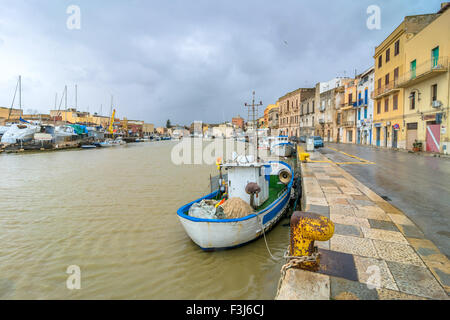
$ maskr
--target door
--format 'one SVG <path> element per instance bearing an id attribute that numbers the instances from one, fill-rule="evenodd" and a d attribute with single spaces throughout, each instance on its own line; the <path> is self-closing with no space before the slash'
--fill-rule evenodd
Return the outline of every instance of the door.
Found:
<path id="1" fill-rule="evenodd" d="M 438 66 L 439 54 L 439 47 L 435 47 L 437 48 L 432 49 L 432 68 L 434 68 Z"/>
<path id="2" fill-rule="evenodd" d="M 388 127 L 384 127 L 384 147 L 387 147 L 388 135 Z"/>
<path id="3" fill-rule="evenodd" d="M 392 133 L 392 148 L 397 148 L 398 131 L 399 130 L 392 129 L 393 130 Z"/>
<path id="4" fill-rule="evenodd" d="M 380 140 L 381 129 L 382 128 L 378 127 L 376 129 L 376 146 L 380 147 L 378 146 L 380 146 L 380 142 L 381 138 Z"/>
<path id="5" fill-rule="evenodd" d="M 361 131 L 359 130 L 357 130 L 357 144 L 360 144 L 361 142 Z"/>
<path id="6" fill-rule="evenodd" d="M 330 138 L 330 130 L 328 130 L 327 133 L 327 141 L 330 142 L 331 141 Z"/>
<path id="7" fill-rule="evenodd" d="M 430 124 L 432 125 L 427 125 L 426 140 L 426 151 L 431 152 L 440 152 L 440 124 Z"/>
<path id="8" fill-rule="evenodd" d="M 416 76 L 416 60 L 415 60 L 411 62 L 410 65 L 411 79 L 414 79 Z"/>
<path id="9" fill-rule="evenodd" d="M 417 123 L 409 123 L 408 122 L 407 127 L 406 147 L 408 150 L 412 150 L 413 148 L 413 144 L 417 138 Z"/>

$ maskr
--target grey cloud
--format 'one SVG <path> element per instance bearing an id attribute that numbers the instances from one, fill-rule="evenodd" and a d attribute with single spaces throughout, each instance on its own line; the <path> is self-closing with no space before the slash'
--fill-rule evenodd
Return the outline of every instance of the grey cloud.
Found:
<path id="1" fill-rule="evenodd" d="M 0 68 L 4 75 L 0 82 L 0 105 L 7 105 L 11 98 L 15 77 L 21 72 L 27 88 L 28 107 L 45 112 L 53 105 L 54 94 L 67 84 L 72 88 L 77 82 L 79 88 L 79 104 L 81 109 L 99 110 L 102 103 L 104 113 L 109 107 L 111 93 L 117 103 L 119 116 L 145 120 L 161 126 L 169 117 L 173 123 L 189 124 L 194 120 L 218 122 L 238 114 L 247 115 L 243 104 L 251 99 L 251 91 L 256 90 L 258 98 L 266 104 L 273 103 L 282 95 L 299 87 L 312 85 L 336 76 L 353 75 L 355 68 L 359 72 L 373 64 L 374 47 L 394 29 L 405 15 L 435 12 L 439 7 L 440 0 L 408 2 L 400 0 L 386 1 L 302 1 L 290 0 L 274 2 L 253 0 L 247 1 L 213 1 L 201 0 L 187 2 L 183 0 L 162 1 L 120 1 L 96 2 L 81 0 L 77 2 L 81 9 L 81 30 L 69 31 L 65 24 L 67 18 L 65 2 L 43 1 L 36 3 L 21 1 L 8 1 L 0 6 Z M 367 6 L 378 3 L 382 10 L 382 30 L 371 31 L 366 28 Z M 73 93 L 71 88 L 70 97 L 73 102 Z"/>

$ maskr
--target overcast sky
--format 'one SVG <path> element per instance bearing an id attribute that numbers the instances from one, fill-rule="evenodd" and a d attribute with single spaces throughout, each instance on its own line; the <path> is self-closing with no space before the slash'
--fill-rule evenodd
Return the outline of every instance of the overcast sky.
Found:
<path id="1" fill-rule="evenodd" d="M 326 81 L 336 76 L 353 75 L 370 67 L 373 62 L 374 48 L 400 24 L 404 16 L 437 12 L 441 1 L 429 0 L 418 1 L 398 0 L 380 1 L 368 0 L 316 1 L 294 0 L 289 1 L 247 0 L 165 0 L 158 1 L 116 0 L 81 0 L 77 1 L 49 0 L 0 0 L 0 106 L 10 107 L 18 76 L 22 75 L 22 101 L 24 111 L 35 110 L 45 113 L 54 108 L 56 92 L 61 99 L 64 86 L 68 86 L 68 107 L 75 106 L 74 85 L 78 84 L 78 110 L 109 114 L 112 94 L 118 117 L 141 120 L 163 126 L 168 118 L 172 123 L 189 124 L 196 119 L 211 122 L 223 122 L 238 114 L 248 117 L 243 103 L 250 102 L 253 89 L 264 105 L 273 103 L 284 94 L 300 87 L 311 87 L 319 81 Z M 368 30 L 366 23 L 369 16 L 366 12 L 369 5 L 378 5 L 381 10 L 381 30 Z M 78 5 L 81 11 L 80 29 L 67 29 L 67 20 L 71 15 L 65 12 L 70 5 Z"/>

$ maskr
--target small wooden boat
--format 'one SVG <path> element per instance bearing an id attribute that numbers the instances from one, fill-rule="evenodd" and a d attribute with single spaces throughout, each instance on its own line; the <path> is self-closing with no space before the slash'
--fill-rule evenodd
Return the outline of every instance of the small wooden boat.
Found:
<path id="1" fill-rule="evenodd" d="M 266 163 L 256 162 L 243 163 L 238 161 L 229 163 L 221 164 L 221 168 L 227 169 L 227 180 L 222 182 L 226 189 L 225 193 L 228 197 L 224 196 L 224 190 L 220 188 L 205 196 L 183 206 L 176 211 L 181 223 L 189 237 L 203 250 L 229 249 L 244 245 L 258 238 L 271 229 L 282 216 L 288 207 L 293 181 L 293 170 L 289 164 L 279 161 L 271 161 Z M 253 212 L 246 216 L 232 219 L 226 218 L 200 218 L 190 215 L 191 207 L 196 204 L 202 203 L 202 200 L 215 200 L 232 199 L 237 197 L 243 200 L 254 208 Z M 261 191 L 255 196 L 247 193 L 250 183 L 257 184 Z"/>

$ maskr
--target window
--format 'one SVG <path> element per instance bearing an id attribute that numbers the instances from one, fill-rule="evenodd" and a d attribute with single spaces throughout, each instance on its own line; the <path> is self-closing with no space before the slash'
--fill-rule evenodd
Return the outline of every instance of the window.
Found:
<path id="1" fill-rule="evenodd" d="M 358 120 L 362 119 L 361 118 L 361 109 L 358 109 Z"/>
<path id="2" fill-rule="evenodd" d="M 287 112 L 289 112 L 289 100 L 287 100 Z"/>
<path id="3" fill-rule="evenodd" d="M 364 119 L 368 118 L 367 117 L 367 112 L 368 108 L 366 106 L 364 109 Z"/>
<path id="4" fill-rule="evenodd" d="M 398 95 L 399 94 L 393 96 L 393 110 L 397 110 L 398 108 Z"/>
<path id="5" fill-rule="evenodd" d="M 314 101 L 312 101 L 312 113 L 314 113 Z"/>
<path id="6" fill-rule="evenodd" d="M 385 85 L 387 86 L 389 83 L 389 73 L 385 75 Z"/>
<path id="7" fill-rule="evenodd" d="M 411 79 L 414 79 L 416 76 L 416 60 L 412 60 L 414 61 L 411 61 L 410 65 Z"/>
<path id="8" fill-rule="evenodd" d="M 394 83 L 397 82 L 399 75 L 399 67 L 398 67 L 394 69 Z"/>
<path id="9" fill-rule="evenodd" d="M 410 97 L 409 95 L 410 101 L 410 109 L 413 110 L 415 109 L 415 92 L 411 92 Z"/>
<path id="10" fill-rule="evenodd" d="M 431 101 L 433 102 L 437 100 L 437 84 L 433 84 L 431 87 Z"/>
<path id="11" fill-rule="evenodd" d="M 389 47 L 386 51 L 386 59 L 385 57 L 386 63 L 389 62 L 390 58 L 390 49 Z"/>
<path id="12" fill-rule="evenodd" d="M 381 112 L 381 100 L 377 101 L 377 113 L 380 114 Z"/>
<path id="13" fill-rule="evenodd" d="M 351 105 L 352 103 L 352 94 L 351 92 L 348 96 L 348 105 Z"/>
<path id="14" fill-rule="evenodd" d="M 382 80 L 380 77 L 378 80 L 378 89 L 381 89 L 382 85 Z"/>
<path id="15" fill-rule="evenodd" d="M 382 55 L 380 55 L 378 59 L 378 68 L 381 68 L 382 66 Z"/>
<path id="16" fill-rule="evenodd" d="M 389 98 L 386 98 L 384 101 L 384 112 L 388 112 L 389 110 Z"/>
<path id="17" fill-rule="evenodd" d="M 395 42 L 394 55 L 395 56 L 397 56 L 399 54 L 400 48 L 400 40 L 398 40 Z"/>

